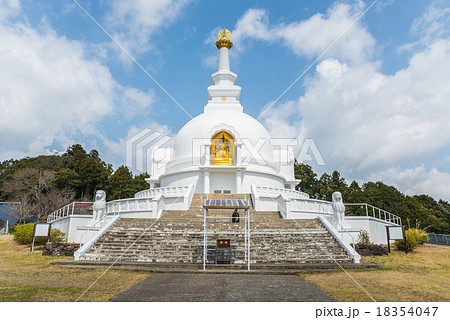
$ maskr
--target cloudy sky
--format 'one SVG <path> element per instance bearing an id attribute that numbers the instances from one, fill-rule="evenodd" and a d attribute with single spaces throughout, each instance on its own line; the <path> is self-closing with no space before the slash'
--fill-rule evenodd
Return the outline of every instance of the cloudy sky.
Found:
<path id="1" fill-rule="evenodd" d="M 125 162 L 125 139 L 142 128 L 147 128 L 174 135 L 193 116 L 200 114 L 207 101 L 206 89 L 217 66 L 217 50 L 214 45 L 217 31 L 225 27 L 232 31 L 231 65 L 242 88 L 241 103 L 248 114 L 261 119 L 273 136 L 282 138 L 313 139 L 327 165 L 319 166 L 314 160 L 306 161 L 320 173 L 338 170 L 350 181 L 380 180 L 396 186 L 406 194 L 427 194 L 450 201 L 450 8 L 447 1 L 407 0 L 325 1 L 308 0 L 290 1 L 122 0 L 101 1 L 81 0 L 0 0 L 0 160 L 60 152 L 75 142 L 99 150 L 103 158 L 117 167 Z M 117 42 L 151 75 L 153 80 L 121 49 Z M 187 112 L 183 111 L 155 82 L 159 83 Z M 296 83 L 280 98 L 281 94 L 297 79 Z"/>

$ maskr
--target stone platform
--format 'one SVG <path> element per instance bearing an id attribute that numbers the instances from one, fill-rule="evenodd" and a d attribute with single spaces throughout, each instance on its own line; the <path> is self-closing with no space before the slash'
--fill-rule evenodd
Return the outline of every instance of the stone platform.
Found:
<path id="1" fill-rule="evenodd" d="M 206 266 L 206 271 L 203 270 L 203 266 L 199 264 L 159 263 L 133 262 L 129 262 L 119 261 L 115 262 L 87 261 L 81 261 L 65 260 L 53 262 L 53 265 L 62 267 L 85 268 L 105 268 L 129 270 L 142 271 L 157 273 L 196 273 L 200 274 L 204 273 L 223 274 L 255 274 L 278 275 L 289 275 L 308 272 L 324 272 L 348 270 L 355 271 L 376 270 L 376 266 L 371 263 L 362 263 L 358 264 L 350 263 L 336 263 L 282 264 L 258 264 L 252 265 L 249 272 L 246 265 L 225 265 L 221 264 L 217 265 L 211 264 Z"/>
<path id="2" fill-rule="evenodd" d="M 160 219 L 140 219 L 120 218 L 95 244 L 90 250 L 81 257 L 80 261 L 104 262 L 110 264 L 118 259 L 124 263 L 139 263 L 197 265 L 203 263 L 204 225 L 204 216 L 202 204 L 207 195 L 195 194 L 189 210 L 185 211 L 165 211 Z M 305 264 L 316 265 L 321 264 L 330 265 L 337 263 L 352 265 L 352 260 L 329 232 L 322 225 L 317 219 L 306 219 L 290 220 L 282 219 L 278 212 L 257 212 L 250 209 L 250 261 L 252 266 L 261 265 L 301 265 Z M 213 249 L 218 239 L 227 239 L 231 241 L 232 250 L 231 264 L 246 266 L 247 262 L 244 255 L 244 218 L 238 223 L 231 223 L 232 210 L 217 209 L 209 211 L 208 229 L 217 229 L 208 231 L 208 247 Z M 243 199 L 244 195 L 210 195 L 210 197 L 235 198 Z M 207 260 L 208 266 L 215 263 L 213 254 L 209 254 Z M 229 219 L 220 219 L 220 217 L 229 217 Z M 248 200 L 251 195 L 246 195 Z"/>

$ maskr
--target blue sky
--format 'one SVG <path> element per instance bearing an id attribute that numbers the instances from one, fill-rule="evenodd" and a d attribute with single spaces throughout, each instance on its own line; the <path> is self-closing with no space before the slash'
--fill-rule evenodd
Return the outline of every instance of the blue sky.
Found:
<path id="1" fill-rule="evenodd" d="M 407 0 L 379 0 L 342 37 L 261 119 L 273 136 L 287 138 L 313 138 L 327 165 L 319 167 L 314 161 L 308 162 L 320 173 L 338 170 L 350 181 L 380 180 L 398 187 L 407 194 L 426 194 L 450 200 L 450 72 L 450 9 L 446 1 Z M 0 0 L 0 160 L 64 151 L 72 143 L 81 143 L 88 149 L 97 148 L 105 160 L 119 166 L 125 162 L 125 138 L 146 127 L 173 135 L 190 119 L 80 8 L 73 0 Z M 231 69 L 238 74 L 237 85 L 242 87 L 241 102 L 246 113 L 257 117 L 298 77 L 371 5 L 374 1 L 227 1 L 173 0 L 137 1 L 121 0 L 103 1 L 77 0 L 193 117 L 201 113 L 206 103 L 210 76 L 217 68 L 217 50 L 214 45 L 217 31 L 225 27 L 232 31 Z"/>

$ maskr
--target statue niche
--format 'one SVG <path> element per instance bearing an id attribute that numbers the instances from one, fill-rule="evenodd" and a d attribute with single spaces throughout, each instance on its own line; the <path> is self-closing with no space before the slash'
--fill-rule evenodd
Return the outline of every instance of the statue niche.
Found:
<path id="1" fill-rule="evenodd" d="M 234 157 L 235 149 L 233 138 L 230 134 L 224 131 L 221 131 L 214 136 L 212 140 L 211 151 L 212 165 L 233 165 L 233 161 Z"/>

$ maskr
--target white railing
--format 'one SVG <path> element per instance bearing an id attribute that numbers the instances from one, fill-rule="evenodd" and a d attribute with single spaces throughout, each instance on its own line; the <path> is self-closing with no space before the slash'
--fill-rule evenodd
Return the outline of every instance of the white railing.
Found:
<path id="1" fill-rule="evenodd" d="M 101 229 L 107 222 L 108 216 L 105 214 L 102 219 L 95 222 L 94 224 L 89 226 L 87 230 L 81 235 L 80 240 L 80 244 L 83 244 L 84 242 L 84 238 L 88 233 L 96 230 L 97 229 Z M 115 216 L 119 214 L 118 212 L 113 212 L 112 215 Z"/>
<path id="2" fill-rule="evenodd" d="M 74 214 L 76 215 L 79 214 L 83 215 L 92 214 L 90 213 L 81 213 L 82 209 L 87 210 L 88 207 L 94 203 L 92 202 L 73 202 L 51 213 L 47 218 L 47 223 L 50 223 L 56 220 L 58 220 Z"/>
<path id="3" fill-rule="evenodd" d="M 332 214 L 333 212 L 332 206 L 331 202 L 315 199 L 292 199 L 290 206 L 290 211 L 295 212 L 315 213 L 322 214 Z"/>
<path id="4" fill-rule="evenodd" d="M 88 252 L 91 247 L 96 243 L 98 239 L 112 227 L 120 217 L 119 215 L 116 215 L 101 228 L 95 235 L 78 249 L 74 254 L 74 260 L 78 261 L 86 252 Z"/>
<path id="5" fill-rule="evenodd" d="M 155 198 L 159 195 L 162 195 L 166 197 L 177 197 L 184 196 L 188 190 L 189 186 L 175 186 L 171 187 L 165 187 L 149 189 L 138 192 L 135 194 L 135 198 Z"/>
<path id="6" fill-rule="evenodd" d="M 256 191 L 261 195 L 259 196 L 270 197 L 278 197 L 279 195 L 283 195 L 287 198 L 294 199 L 309 199 L 309 195 L 306 193 L 299 191 L 291 189 L 280 188 L 274 187 L 267 187 L 255 186 Z"/>
<path id="7" fill-rule="evenodd" d="M 338 232 L 341 236 L 341 239 L 344 240 L 344 233 L 346 233 L 352 239 L 351 242 L 351 243 L 355 244 L 355 241 L 353 236 L 346 230 L 344 226 L 340 223 L 331 215 L 324 215 L 324 218 L 328 220 L 331 224 Z"/>
<path id="8" fill-rule="evenodd" d="M 186 208 L 184 209 L 188 210 L 192 201 L 193 197 L 195 193 L 196 187 L 198 180 L 198 178 L 193 184 L 189 185 L 187 191 L 185 195 Z"/>
<path id="9" fill-rule="evenodd" d="M 343 234 L 344 232 L 348 234 L 352 240 L 353 245 L 355 243 L 353 237 L 340 223 L 336 221 L 333 216 L 329 215 L 322 215 L 318 217 L 318 218 L 321 223 L 344 249 L 349 255 L 355 263 L 360 263 L 361 257 L 351 245 L 344 240 Z M 327 219 L 334 220 L 334 225 Z M 340 226 L 340 230 L 337 229 L 338 226 Z"/>
<path id="10" fill-rule="evenodd" d="M 366 214 L 366 216 L 371 216 L 375 218 L 393 223 L 398 225 L 402 225 L 402 222 L 400 217 L 387 211 L 365 203 L 345 203 L 345 206 L 358 206 L 363 209 Z"/>
<path id="11" fill-rule="evenodd" d="M 153 207 L 153 203 L 152 199 L 145 199 L 130 198 L 124 199 L 114 200 L 106 203 L 106 214 L 110 215 L 111 214 L 118 214 L 126 212 L 150 211 L 152 211 Z"/>

